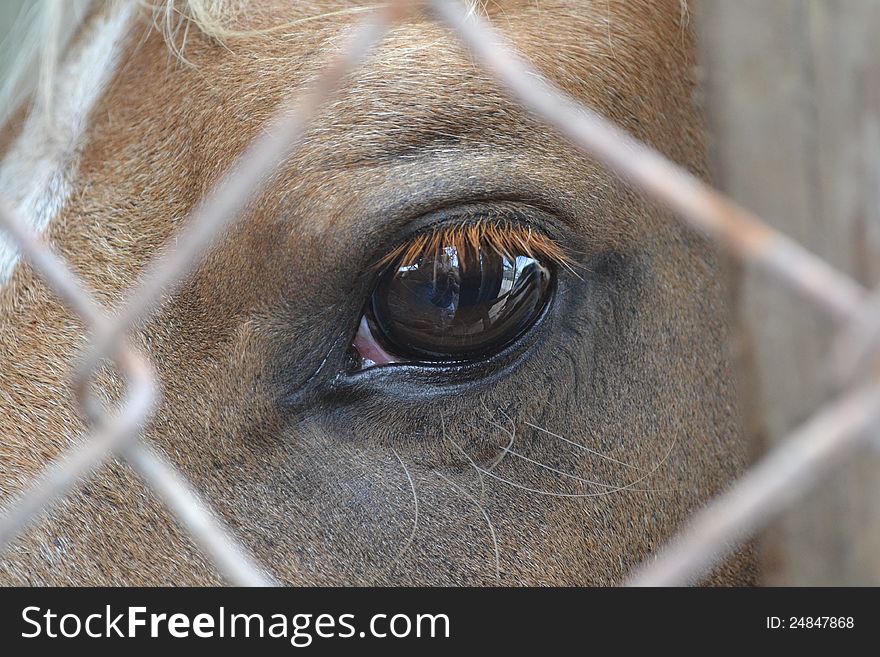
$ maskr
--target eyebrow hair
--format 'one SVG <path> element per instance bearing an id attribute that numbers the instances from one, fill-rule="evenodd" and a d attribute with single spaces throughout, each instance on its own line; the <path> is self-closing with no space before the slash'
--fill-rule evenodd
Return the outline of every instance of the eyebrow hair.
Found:
<path id="1" fill-rule="evenodd" d="M 442 249 L 453 248 L 463 262 L 470 258 L 479 258 L 480 251 L 488 249 L 499 255 L 512 259 L 518 255 L 523 255 L 564 267 L 570 271 L 578 264 L 560 244 L 542 232 L 525 225 L 491 219 L 450 226 L 441 226 L 417 235 L 393 249 L 376 263 L 376 268 L 382 268 L 395 263 L 399 266 L 413 265 L 426 256 L 436 256 Z"/>

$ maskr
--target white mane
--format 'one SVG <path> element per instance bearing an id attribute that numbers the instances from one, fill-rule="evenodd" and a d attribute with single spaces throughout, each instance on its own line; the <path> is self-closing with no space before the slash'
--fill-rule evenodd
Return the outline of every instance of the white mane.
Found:
<path id="1" fill-rule="evenodd" d="M 0 60 L 6 62 L 6 70 L 0 70 L 0 125 L 4 124 L 25 100 L 36 94 L 36 104 L 44 105 L 50 100 L 55 71 L 60 56 L 81 24 L 92 0 L 72 0 L 65 2 L 54 0 L 44 0 L 26 4 L 0 47 L 3 56 Z"/>
<path id="2" fill-rule="evenodd" d="M 129 34 L 134 5 L 127 3 L 116 3 L 83 24 L 89 2 L 62 2 L 56 0 L 45 3 L 35 22 L 37 34 L 25 29 L 23 38 L 35 40 L 13 65 L 13 77 L 4 91 L 4 111 L 6 120 L 32 95 L 32 107 L 19 132 L 0 162 L 0 196 L 36 234 L 42 233 L 67 202 L 72 190 L 92 108 L 101 97 L 119 61 L 123 43 Z M 18 248 L 0 235 L 0 286 L 7 281 L 18 263 Z M 81 27 L 83 37 L 70 41 Z M 58 55 L 63 48 L 64 58 Z"/>

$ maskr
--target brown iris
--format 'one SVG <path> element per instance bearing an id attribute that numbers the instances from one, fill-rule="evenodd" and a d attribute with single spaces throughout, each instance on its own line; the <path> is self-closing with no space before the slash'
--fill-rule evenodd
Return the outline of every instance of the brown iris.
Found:
<path id="1" fill-rule="evenodd" d="M 388 352 L 406 360 L 435 361 L 460 361 L 498 353 L 522 336 L 538 319 L 550 299 L 553 279 L 552 262 L 560 258 L 557 245 L 541 234 L 519 227 L 475 224 L 423 235 L 388 257 L 369 302 L 366 314 L 372 334 Z"/>

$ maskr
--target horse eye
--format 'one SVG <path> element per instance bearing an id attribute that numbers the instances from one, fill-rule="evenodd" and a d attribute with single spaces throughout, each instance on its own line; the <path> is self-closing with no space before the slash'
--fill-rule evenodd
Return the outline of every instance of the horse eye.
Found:
<path id="1" fill-rule="evenodd" d="M 552 269 L 539 256 L 500 250 L 478 245 L 449 241 L 415 258 L 398 258 L 383 270 L 372 293 L 354 347 L 361 359 L 361 368 L 381 363 L 404 361 L 458 362 L 481 358 L 500 352 L 531 328 L 547 304 L 551 295 Z"/>

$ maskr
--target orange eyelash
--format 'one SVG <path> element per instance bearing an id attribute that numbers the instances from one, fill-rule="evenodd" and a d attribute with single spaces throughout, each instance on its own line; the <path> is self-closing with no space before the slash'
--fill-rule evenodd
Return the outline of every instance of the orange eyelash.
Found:
<path id="1" fill-rule="evenodd" d="M 401 266 L 413 264 L 427 255 L 437 255 L 443 248 L 454 247 L 462 260 L 477 256 L 481 249 L 490 249 L 503 256 L 510 258 L 516 255 L 524 255 L 556 264 L 565 267 L 574 273 L 573 267 L 578 265 L 559 244 L 542 233 L 534 231 L 529 227 L 491 221 L 483 221 L 474 223 L 443 228 L 432 232 L 419 235 L 411 241 L 401 244 L 376 263 L 377 269 L 398 261 Z"/>

